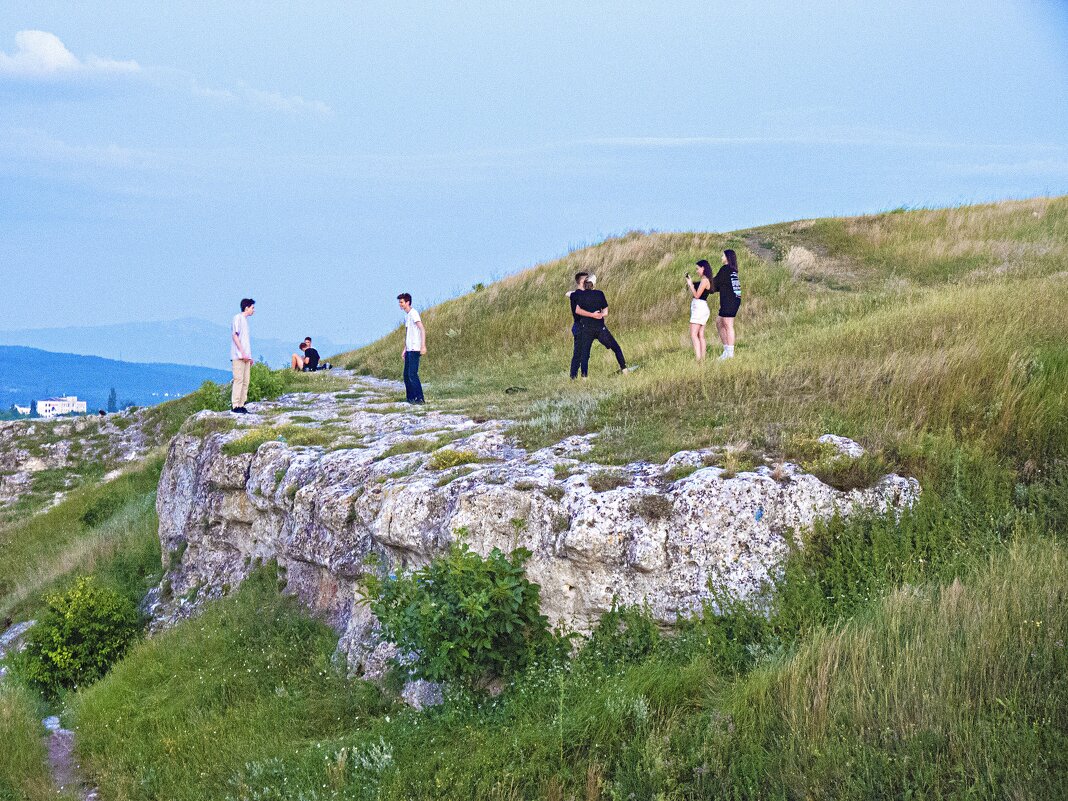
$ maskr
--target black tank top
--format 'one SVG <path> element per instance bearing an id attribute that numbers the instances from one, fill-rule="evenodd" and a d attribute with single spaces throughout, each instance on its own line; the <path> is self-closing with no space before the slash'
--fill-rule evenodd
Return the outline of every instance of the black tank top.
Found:
<path id="1" fill-rule="evenodd" d="M 702 292 L 698 299 L 706 301 L 710 293 L 710 289 L 707 289 L 703 292 Z M 700 281 L 694 281 L 693 284 L 694 289 L 697 290 L 700 285 Z"/>

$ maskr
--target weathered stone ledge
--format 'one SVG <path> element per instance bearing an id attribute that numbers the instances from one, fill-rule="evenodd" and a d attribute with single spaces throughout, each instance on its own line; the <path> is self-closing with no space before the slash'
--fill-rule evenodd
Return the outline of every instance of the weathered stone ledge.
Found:
<path id="1" fill-rule="evenodd" d="M 359 578 L 370 569 L 405 570 L 425 563 L 461 533 L 474 550 L 529 548 L 528 576 L 542 587 L 543 610 L 552 621 L 586 632 L 613 603 L 646 603 L 657 620 L 667 624 L 696 610 L 709 596 L 708 584 L 757 600 L 788 551 L 787 536 L 831 515 L 909 506 L 919 496 L 917 481 L 890 474 L 868 489 L 841 493 L 791 464 L 730 475 L 716 464 L 723 451 L 685 451 L 663 464 L 639 462 L 615 468 L 582 461 L 593 436 L 572 437 L 552 447 L 528 453 L 507 437 L 507 421 L 476 422 L 461 415 L 383 405 L 383 393 L 397 391 L 391 383 L 359 378 L 348 393 L 287 396 L 272 404 L 249 405 L 255 413 L 237 421 L 237 428 L 200 436 L 184 433 L 172 440 L 158 495 L 161 543 L 168 569 L 153 611 L 157 628 L 192 615 L 208 600 L 232 591 L 262 561 L 277 560 L 288 589 L 342 634 L 340 649 L 360 671 L 374 644 L 374 619 L 358 601 Z M 252 453 L 227 454 L 223 447 L 261 426 L 330 430 L 330 446 L 303 447 L 276 440 L 264 442 Z M 435 451 L 461 452 L 478 460 L 440 471 Z M 186 429 L 228 427 L 217 413 L 201 412 Z M 855 443 L 839 438 L 831 444 L 855 456 Z M 425 450 L 402 453 L 416 439 Z"/>

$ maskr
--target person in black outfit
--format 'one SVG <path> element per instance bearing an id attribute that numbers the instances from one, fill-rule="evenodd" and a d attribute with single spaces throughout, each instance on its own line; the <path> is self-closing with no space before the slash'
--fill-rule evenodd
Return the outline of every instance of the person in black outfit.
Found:
<path id="1" fill-rule="evenodd" d="M 313 372 L 319 369 L 320 356 L 317 350 L 309 345 L 303 349 L 304 360 L 304 365 L 303 370 L 307 372 Z"/>
<path id="2" fill-rule="evenodd" d="M 621 347 L 603 323 L 609 307 L 604 293 L 591 287 L 586 274 L 580 272 L 576 277 L 576 282 L 581 288 L 570 293 L 570 302 L 573 319 L 574 346 L 570 372 L 571 379 L 576 379 L 580 372 L 583 378 L 588 377 L 588 364 L 593 341 L 598 341 L 615 354 L 621 374 L 629 372 Z"/>
<path id="3" fill-rule="evenodd" d="M 573 294 L 586 288 L 586 280 L 590 274 L 584 272 L 580 272 L 575 274 L 575 288 L 565 293 L 566 297 L 570 299 Z M 579 317 L 574 310 L 574 305 L 572 305 L 572 310 L 573 324 L 571 328 L 572 337 L 577 337 L 579 329 Z"/>
<path id="4" fill-rule="evenodd" d="M 724 348 L 719 360 L 734 358 L 735 339 L 734 320 L 739 310 L 742 296 L 738 268 L 737 256 L 733 249 L 723 250 L 722 266 L 715 276 L 712 291 L 718 293 L 720 299 L 717 320 L 717 330 Z"/>

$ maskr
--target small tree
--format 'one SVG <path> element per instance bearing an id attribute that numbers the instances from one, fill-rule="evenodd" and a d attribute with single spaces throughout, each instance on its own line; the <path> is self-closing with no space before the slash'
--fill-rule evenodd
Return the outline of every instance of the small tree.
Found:
<path id="1" fill-rule="evenodd" d="M 413 652 L 417 657 L 409 672 L 415 677 L 436 681 L 455 681 L 471 688 L 480 688 L 495 677 L 508 675 L 526 666 L 533 655 L 554 642 L 545 616 L 540 613 L 540 587 L 526 579 L 523 566 L 532 553 L 520 548 L 508 556 L 496 548 L 484 559 L 461 543 L 452 545 L 447 553 L 431 561 L 426 567 L 404 576 L 368 580 L 367 593 L 368 604 L 381 623 L 384 637 L 405 652 Z"/>
<path id="2" fill-rule="evenodd" d="M 47 610 L 28 635 L 26 648 L 16 663 L 18 672 L 50 698 L 54 698 L 63 690 L 74 689 L 97 680 L 103 676 L 114 662 L 121 658 L 140 633 L 140 617 L 131 600 L 113 590 L 99 585 L 90 577 L 81 577 L 67 591 L 51 593 L 46 598 Z"/>
<path id="3" fill-rule="evenodd" d="M 116 388 L 111 387 L 107 402 L 107 412 L 112 413 L 118 412 L 118 398 Z"/>

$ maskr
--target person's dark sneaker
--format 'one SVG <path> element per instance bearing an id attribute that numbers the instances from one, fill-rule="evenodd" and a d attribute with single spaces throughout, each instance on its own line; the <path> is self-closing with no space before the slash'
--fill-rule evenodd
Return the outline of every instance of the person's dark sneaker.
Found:
<path id="1" fill-rule="evenodd" d="M 248 414 L 248 410 L 242 406 L 243 407 L 238 407 L 231 409 L 231 413 L 244 414 Z"/>

